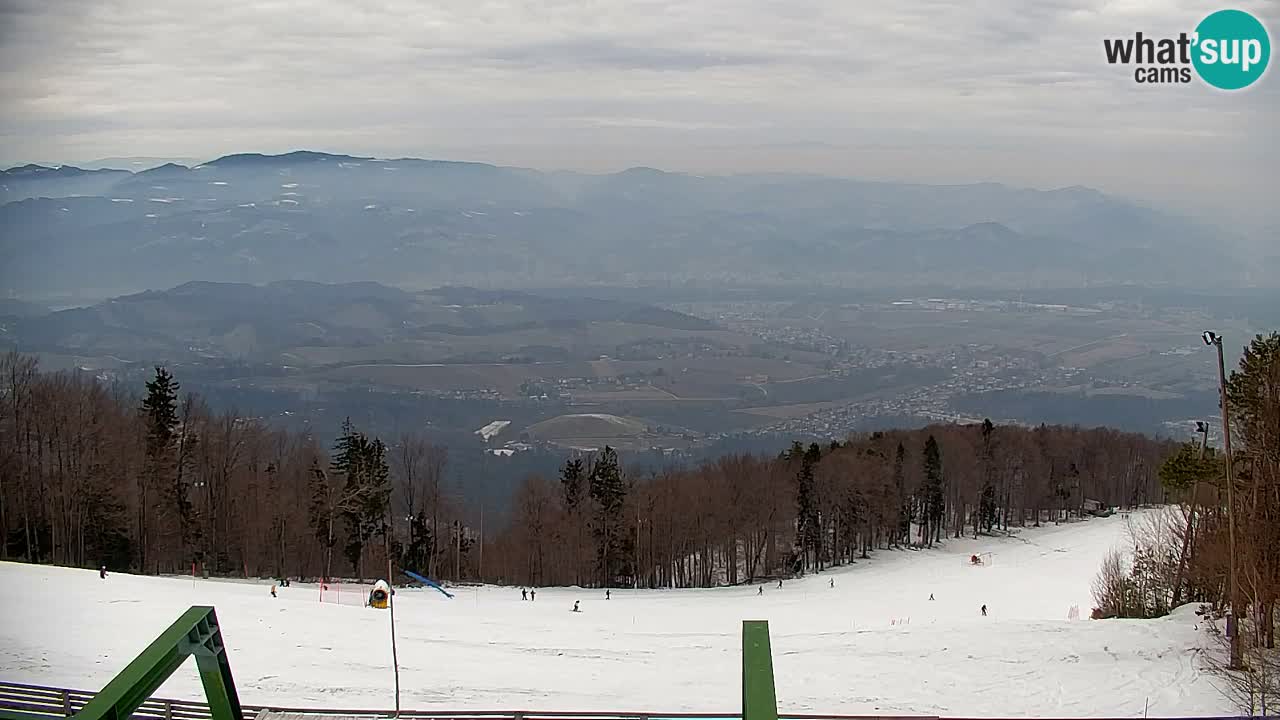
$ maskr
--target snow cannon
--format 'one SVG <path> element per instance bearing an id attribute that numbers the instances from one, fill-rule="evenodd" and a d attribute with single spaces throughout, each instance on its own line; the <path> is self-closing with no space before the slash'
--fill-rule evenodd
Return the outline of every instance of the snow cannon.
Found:
<path id="1" fill-rule="evenodd" d="M 368 606 L 378 609 L 387 609 L 389 605 L 391 593 L 391 589 L 385 581 L 379 580 L 375 584 L 369 596 L 368 602 Z"/>

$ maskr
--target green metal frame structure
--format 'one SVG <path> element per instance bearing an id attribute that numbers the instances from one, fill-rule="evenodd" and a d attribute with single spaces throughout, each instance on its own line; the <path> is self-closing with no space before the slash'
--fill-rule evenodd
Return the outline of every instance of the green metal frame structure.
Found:
<path id="1" fill-rule="evenodd" d="M 742 631 L 742 720 L 778 720 L 775 686 L 771 654 L 769 630 L 767 621 L 744 621 Z"/>
<path id="2" fill-rule="evenodd" d="M 193 606 L 158 637 L 122 671 L 71 717 L 75 720 L 130 720 L 134 713 L 190 656 L 194 656 L 204 689 L 212 720 L 243 720 L 243 710 L 238 697 L 214 607 Z M 742 720 L 778 720 L 768 621 L 744 621 L 742 628 Z M 0 720 L 49 720 L 49 715 L 0 708 Z"/>
<path id="3" fill-rule="evenodd" d="M 194 656 L 213 720 L 242 720 L 242 708 L 237 694 L 214 607 L 195 606 L 190 608 L 154 641 L 73 716 L 77 720 L 128 720 L 139 706 L 175 672 L 189 656 Z M 47 715 L 4 710 L 0 712 L 0 718 L 7 720 L 49 720 Z"/>

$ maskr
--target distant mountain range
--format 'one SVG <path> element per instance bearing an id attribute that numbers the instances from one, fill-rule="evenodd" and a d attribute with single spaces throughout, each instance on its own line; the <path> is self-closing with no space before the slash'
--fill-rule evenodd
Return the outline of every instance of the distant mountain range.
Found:
<path id="1" fill-rule="evenodd" d="M 941 186 L 881 183 L 797 175 L 693 176 L 640 167 L 610 175 L 542 172 L 475 163 L 370 158 L 301 151 L 282 155 L 234 154 L 192 167 L 171 162 L 141 171 L 26 165 L 0 174 L 0 294 L 29 298 L 77 295 L 96 298 L 199 280 L 264 283 L 286 280 L 333 282 L 368 280 L 405 287 L 456 285 L 515 288 L 558 285 L 695 283 L 818 284 L 851 287 L 885 287 L 913 284 L 1003 288 L 1076 287 L 1107 283 L 1169 284 L 1196 288 L 1280 278 L 1280 256 L 1260 260 L 1236 254 L 1222 232 L 1082 187 L 1037 191 L 992 184 Z"/>

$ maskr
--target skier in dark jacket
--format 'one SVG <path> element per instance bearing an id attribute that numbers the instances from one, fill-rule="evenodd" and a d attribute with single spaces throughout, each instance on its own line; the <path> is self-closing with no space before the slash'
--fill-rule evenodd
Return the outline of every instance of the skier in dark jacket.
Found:
<path id="1" fill-rule="evenodd" d="M 100 568 L 100 578 L 104 580 L 107 574 L 105 565 Z"/>
<path id="2" fill-rule="evenodd" d="M 988 613 L 987 611 L 987 607 L 985 604 L 981 606 L 981 616 L 986 617 Z"/>

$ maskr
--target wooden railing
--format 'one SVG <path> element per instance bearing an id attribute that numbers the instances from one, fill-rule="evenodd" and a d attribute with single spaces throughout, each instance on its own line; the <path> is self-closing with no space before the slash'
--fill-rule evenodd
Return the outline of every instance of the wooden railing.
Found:
<path id="1" fill-rule="evenodd" d="M 0 682 L 0 708 L 53 717 L 68 717 L 80 711 L 96 693 L 70 689 L 49 687 L 7 682 Z M 208 704 L 194 701 L 159 699 L 148 699 L 131 716 L 136 720 L 210 720 L 211 715 Z M 262 708 L 243 709 L 246 720 L 252 720 Z"/>
<path id="2" fill-rule="evenodd" d="M 400 713 L 401 717 L 431 720 L 737 720 L 741 717 L 733 713 L 630 713 L 584 712 L 480 711 L 417 711 L 407 710 Z M 53 718 L 70 717 L 80 710 L 93 696 L 92 692 L 0 681 L 0 710 L 12 710 Z M 153 698 L 144 702 L 133 714 L 133 720 L 211 720 L 209 705 L 202 702 Z M 321 715 L 368 718 L 389 718 L 393 713 L 387 710 L 364 710 L 299 708 L 242 705 L 244 720 L 253 720 L 264 710 L 315 716 Z M 780 720 L 942 720 L 935 716 L 866 716 L 793 714 L 779 713 Z M 1227 720 L 1223 718 L 1184 718 L 1181 720 Z"/>
<path id="3" fill-rule="evenodd" d="M 736 713 L 637 713 L 595 712 L 475 711 L 420 711 L 406 710 L 400 713 L 401 717 L 431 720 L 739 720 Z M 0 710 L 13 710 L 53 718 L 61 718 L 73 716 L 93 697 L 94 693 L 78 690 L 0 681 Z M 144 702 L 133 714 L 133 720 L 211 720 L 209 705 L 201 702 L 152 698 Z M 393 714 L 387 710 L 295 708 L 290 707 L 242 705 L 243 720 L 253 720 L 264 710 L 315 716 L 322 715 L 369 718 L 387 718 Z M 787 720 L 848 720 L 838 716 L 824 715 L 781 715 Z M 938 720 L 927 716 L 904 718 L 888 716 L 860 716 L 857 720 Z"/>

